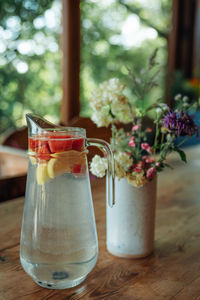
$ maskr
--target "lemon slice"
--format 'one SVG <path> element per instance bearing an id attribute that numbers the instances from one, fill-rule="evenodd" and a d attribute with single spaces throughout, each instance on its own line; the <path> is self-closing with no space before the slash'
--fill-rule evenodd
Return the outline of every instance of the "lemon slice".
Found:
<path id="1" fill-rule="evenodd" d="M 68 157 L 70 152 L 73 152 L 71 151 L 63 151 L 65 152 L 61 152 L 53 153 L 52 152 L 51 157 L 56 158 L 64 157 Z"/>
<path id="2" fill-rule="evenodd" d="M 62 175 L 62 174 L 70 172 L 71 170 L 70 165 L 69 167 L 68 162 L 65 157 L 57 159 L 58 158 L 53 158 L 49 161 L 47 166 L 48 172 L 48 176 L 53 179 L 54 178 L 57 176 Z"/>
<path id="3" fill-rule="evenodd" d="M 70 173 L 73 169 L 75 164 L 82 164 L 86 162 L 86 153 L 84 152 L 79 152 L 74 150 L 70 150 L 70 151 L 61 152 L 52 154 L 51 156 L 53 157 L 48 163 L 48 175 L 50 178 L 54 178 L 65 173 Z"/>
<path id="4" fill-rule="evenodd" d="M 43 184 L 45 183 L 50 179 L 48 175 L 47 164 L 40 164 L 37 166 L 36 175 L 36 176 L 38 184 Z"/>
<path id="5" fill-rule="evenodd" d="M 35 157 L 31 156 L 30 155 L 30 160 L 33 165 L 37 164 L 37 159 Z"/>
<path id="6" fill-rule="evenodd" d="M 86 152 L 81 152 L 74 150 L 70 150 L 68 151 L 60 152 L 51 154 L 51 157 L 58 158 L 66 158 L 66 160 L 70 161 L 68 162 L 72 161 L 72 160 L 77 162 L 77 164 L 84 155 L 85 157 Z"/>

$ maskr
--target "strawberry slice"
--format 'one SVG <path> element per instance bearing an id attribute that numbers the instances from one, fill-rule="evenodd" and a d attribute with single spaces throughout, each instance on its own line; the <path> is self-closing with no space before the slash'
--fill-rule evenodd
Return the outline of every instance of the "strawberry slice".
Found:
<path id="1" fill-rule="evenodd" d="M 78 139 L 74 139 L 72 145 L 72 149 L 78 151 L 83 151 L 84 149 L 84 138 L 76 138 Z"/>
<path id="2" fill-rule="evenodd" d="M 37 153 L 42 155 L 43 154 L 51 154 L 50 150 L 49 149 L 48 143 L 46 142 L 45 144 L 44 141 L 41 145 L 39 142 L 39 147 L 36 148 L 36 151 Z"/>
<path id="3" fill-rule="evenodd" d="M 79 174 L 81 171 L 81 164 L 74 164 L 72 171 L 73 174 Z"/>
<path id="4" fill-rule="evenodd" d="M 73 169 L 72 167 L 72 171 L 73 175 L 77 178 L 80 178 L 86 176 L 87 167 L 86 164 L 74 164 Z"/>
<path id="5" fill-rule="evenodd" d="M 54 136 L 53 135 L 49 137 L 49 139 L 48 143 L 51 153 L 62 152 L 73 149 L 72 148 L 72 142 L 71 135 L 68 135 Z"/>
<path id="6" fill-rule="evenodd" d="M 38 147 L 35 148 L 35 152 L 39 155 L 36 157 L 38 157 L 45 160 L 49 160 L 50 158 L 51 150 L 50 152 L 49 146 L 47 141 L 38 141 Z"/>
<path id="7" fill-rule="evenodd" d="M 29 140 L 29 148 L 33 151 L 35 151 L 35 148 L 38 147 L 38 142 L 39 141 L 35 140 L 35 138 L 30 137 Z"/>

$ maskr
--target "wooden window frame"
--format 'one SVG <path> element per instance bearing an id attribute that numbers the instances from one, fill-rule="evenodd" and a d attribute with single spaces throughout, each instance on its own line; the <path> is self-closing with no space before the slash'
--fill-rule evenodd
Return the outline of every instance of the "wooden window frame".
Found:
<path id="1" fill-rule="evenodd" d="M 200 31 L 197 27 L 197 19 L 200 20 L 200 0 L 172 0 L 172 8 L 173 12 L 172 21 L 172 29 L 169 36 L 168 47 L 168 73 L 166 87 L 166 91 L 167 101 L 169 105 L 172 104 L 173 99 L 170 99 L 170 83 L 173 73 L 177 70 L 182 70 L 185 77 L 190 78 L 194 75 L 193 72 L 195 63 L 200 61 L 200 55 L 198 49 L 195 45 L 200 43 Z M 61 107 L 61 124 L 68 124 L 75 118 L 79 117 L 80 111 L 80 44 L 81 36 L 80 8 L 81 0 L 62 0 L 62 13 L 63 23 L 62 46 L 63 53 L 62 66 L 63 78 L 62 83 L 63 95 Z M 198 69 L 198 75 L 200 72 Z"/>
<path id="2" fill-rule="evenodd" d="M 80 112 L 80 82 L 79 78 L 80 72 L 80 0 L 62 0 L 62 23 L 63 27 L 62 40 L 62 51 L 63 55 L 62 62 L 62 75 L 63 73 L 62 86 L 63 94 L 61 106 L 61 124 L 66 124 L 75 117 L 79 116 Z"/>
<path id="3" fill-rule="evenodd" d="M 193 63 L 194 77 L 198 78 L 200 81 L 200 0 L 197 0 L 196 8 L 195 21 L 195 25 L 194 48 L 194 58 Z"/>
<path id="4" fill-rule="evenodd" d="M 171 74 L 176 70 L 182 70 L 186 78 L 191 78 L 193 74 L 193 69 L 194 47 L 195 25 L 195 21 L 197 5 L 197 0 L 173 0 L 172 5 L 173 14 L 172 19 L 172 29 L 169 37 L 168 62 L 168 67 Z"/>

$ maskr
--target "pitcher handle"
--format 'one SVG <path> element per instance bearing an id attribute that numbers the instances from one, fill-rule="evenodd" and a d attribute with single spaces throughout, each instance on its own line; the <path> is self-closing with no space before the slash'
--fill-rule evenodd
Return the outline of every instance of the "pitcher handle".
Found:
<path id="1" fill-rule="evenodd" d="M 115 171 L 114 156 L 110 146 L 106 141 L 99 139 L 91 138 L 87 138 L 87 146 L 95 146 L 99 148 L 104 153 L 106 153 L 107 157 L 107 166 L 106 187 L 106 200 L 109 206 L 112 207 L 115 203 Z"/>

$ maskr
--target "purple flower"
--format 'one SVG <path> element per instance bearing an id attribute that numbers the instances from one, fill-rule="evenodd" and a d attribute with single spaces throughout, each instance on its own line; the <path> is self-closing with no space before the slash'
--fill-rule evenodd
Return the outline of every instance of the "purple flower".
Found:
<path id="1" fill-rule="evenodd" d="M 197 127 L 194 122 L 191 116 L 190 116 L 186 113 L 178 113 L 170 111 L 165 115 L 165 116 L 163 120 L 163 126 L 169 130 L 171 130 L 179 136 L 187 136 L 185 135 L 193 136 L 195 133 L 198 137 L 198 131 Z"/>
<path id="2" fill-rule="evenodd" d="M 176 113 L 174 112 L 169 111 L 165 116 L 163 120 L 163 123 L 164 127 L 165 127 L 170 130 L 176 130 L 177 128 L 177 121 L 178 117 Z"/>
<path id="3" fill-rule="evenodd" d="M 192 136 L 195 134 L 198 136 L 198 131 L 197 127 L 194 122 L 191 116 L 190 116 L 186 113 L 181 113 L 181 115 L 178 119 L 177 121 L 177 125 L 178 135 L 185 136 L 187 135 Z"/>

